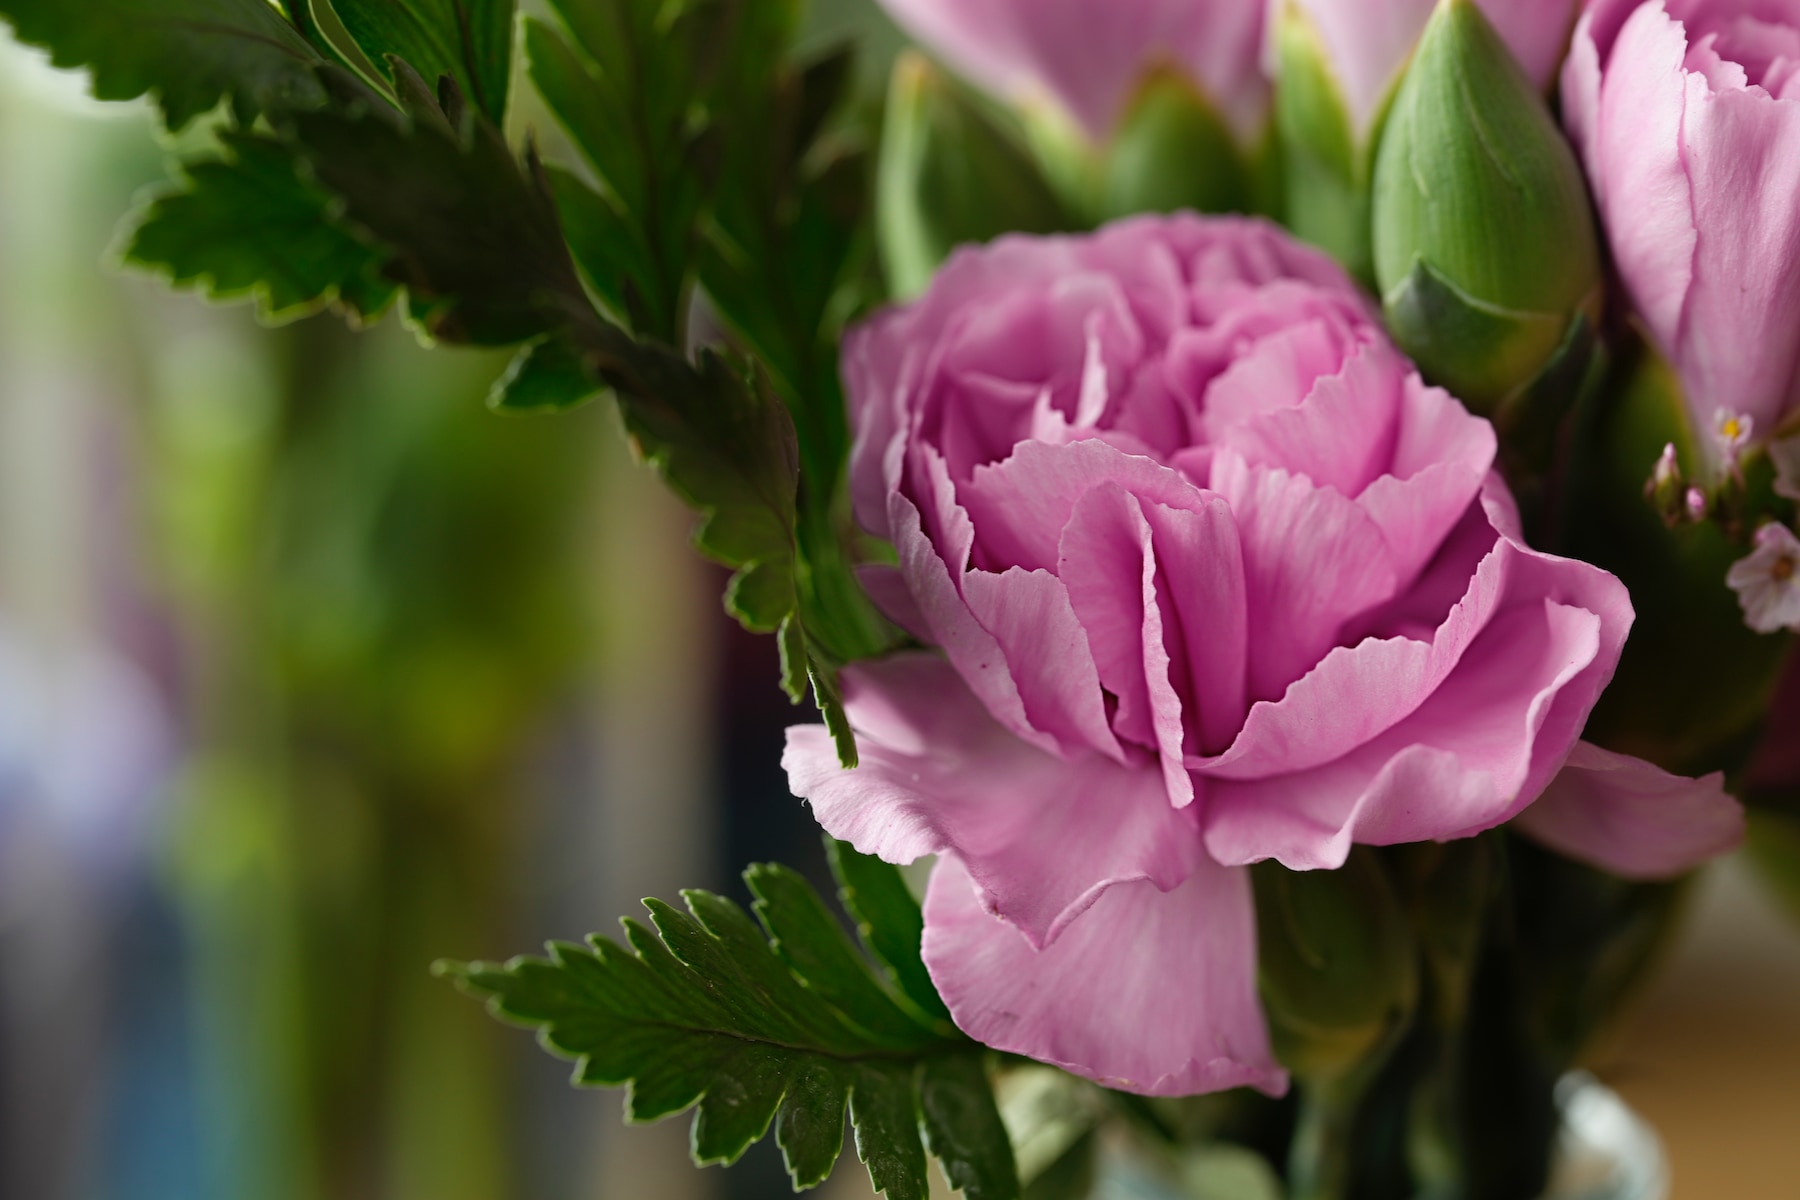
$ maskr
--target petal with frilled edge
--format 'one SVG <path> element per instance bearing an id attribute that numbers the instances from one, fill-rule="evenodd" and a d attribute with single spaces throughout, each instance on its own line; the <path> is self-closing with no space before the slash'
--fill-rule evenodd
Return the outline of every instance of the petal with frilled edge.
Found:
<path id="1" fill-rule="evenodd" d="M 1116 884 L 1063 930 L 1056 942 L 1038 949 L 1014 927 L 987 912 L 963 863 L 947 855 L 934 868 L 926 895 L 923 952 L 927 968 L 960 1029 L 987 1046 L 1044 1061 L 1114 1088 L 1152 1095 L 1186 1095 L 1248 1085 L 1277 1096 L 1286 1090 L 1287 1078 L 1273 1060 L 1257 996 L 1255 917 L 1248 872 L 1204 863 L 1179 888 L 1165 892 L 1146 882 Z"/>
<path id="2" fill-rule="evenodd" d="M 1249 618 L 1249 696 L 1252 701 L 1278 698 L 1333 648 L 1345 621 L 1393 597 L 1398 583 L 1383 535 L 1365 511 L 1334 489 L 1318 487 L 1304 476 L 1277 469 L 1249 465 L 1234 451 L 1222 451 L 1213 458 L 1210 483 L 1230 503 L 1242 540 Z"/>
<path id="3" fill-rule="evenodd" d="M 1675 876 L 1735 848 L 1743 838 L 1745 823 L 1742 806 L 1726 792 L 1720 772 L 1697 779 L 1675 776 L 1639 759 L 1580 742 L 1542 796 L 1515 820 L 1515 827 L 1562 854 L 1631 879 L 1657 879 Z"/>
<path id="4" fill-rule="evenodd" d="M 1157 752 L 1171 803 L 1179 807 L 1191 803 L 1196 793 L 1183 764 L 1183 706 L 1170 675 L 1171 662 L 1157 590 L 1157 569 L 1151 529 L 1138 499 L 1110 482 L 1083 495 L 1064 531 L 1058 571 L 1093 646 L 1101 679 L 1119 702 L 1114 722 L 1121 735 Z"/>
<path id="5" fill-rule="evenodd" d="M 847 712 L 858 736 L 861 765 L 849 771 L 839 768 L 830 738 L 822 726 L 791 727 L 783 760 L 793 792 L 808 801 L 821 825 L 831 834 L 887 861 L 906 862 L 931 853 L 956 853 L 976 880 L 988 910 L 1003 915 L 1036 944 L 1045 944 L 1113 884 L 1145 879 L 1153 889 L 1175 889 L 1204 859 L 1191 811 L 1171 808 L 1158 767 L 1147 758 L 1126 767 L 1093 753 L 1071 761 L 1037 750 L 996 723 L 948 665 L 933 655 L 914 653 L 848 667 L 842 675 Z"/>
<path id="6" fill-rule="evenodd" d="M 1123 763 L 1125 756 L 1109 725 L 1093 652 L 1063 582 L 1046 570 L 1028 571 L 1015 567 L 998 574 L 977 570 L 968 571 L 961 580 L 964 598 L 975 617 L 999 644 L 1032 726 L 1055 737 L 1064 752 L 1072 755 L 1093 749 Z"/>
<path id="7" fill-rule="evenodd" d="M 1545 599 L 1519 604 L 1490 621 L 1443 684 L 1413 714 L 1343 757 L 1312 769 L 1251 781 L 1209 780 L 1206 838 L 1209 851 L 1223 863 L 1249 863 L 1272 857 L 1294 869 L 1337 868 L 1353 843 L 1388 844 L 1466 836 L 1506 821 L 1537 796 L 1564 758 L 1617 656 L 1603 663 L 1605 626 L 1597 614 Z"/>

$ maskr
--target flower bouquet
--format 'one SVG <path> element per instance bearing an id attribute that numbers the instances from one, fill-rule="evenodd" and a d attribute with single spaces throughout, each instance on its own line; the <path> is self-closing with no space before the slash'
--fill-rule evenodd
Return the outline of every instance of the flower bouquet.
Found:
<path id="1" fill-rule="evenodd" d="M 1572 1110 L 1566 1077 L 1645 972 L 1678 911 L 1683 873 L 1740 842 L 1746 800 L 1778 822 L 1796 810 L 1795 680 L 1780 681 L 1800 602 L 1800 2 L 1759 0 L 883 0 L 920 47 L 872 71 L 792 0 L 560 0 L 521 18 L 511 0 L 0 0 L 0 16 L 111 100 L 151 94 L 186 153 L 175 182 L 130 218 L 124 257 L 215 298 L 250 297 L 271 322 L 333 307 L 360 324 L 394 309 L 427 342 L 518 348 L 488 401 L 499 414 L 550 414 L 609 395 L 638 451 L 699 514 L 698 549 L 734 569 L 726 608 L 780 644 L 783 689 L 822 718 L 789 730 L 784 769 L 824 830 L 847 927 L 796 871 L 764 863 L 745 872 L 756 915 L 705 891 L 545 957 L 438 969 L 576 1064 L 576 1083 L 627 1087 L 631 1121 L 693 1110 L 694 1161 L 730 1162 L 772 1131 L 798 1190 L 831 1174 L 849 1122 L 872 1185 L 897 1200 L 927 1195 L 929 1157 L 971 1198 L 1083 1196 L 1127 1154 L 1170 1195 L 1524 1200 L 1545 1194 Z"/>

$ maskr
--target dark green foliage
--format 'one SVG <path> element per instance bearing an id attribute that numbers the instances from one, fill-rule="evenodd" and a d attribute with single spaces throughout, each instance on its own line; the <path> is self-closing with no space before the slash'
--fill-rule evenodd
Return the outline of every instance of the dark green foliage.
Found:
<path id="1" fill-rule="evenodd" d="M 55 66 L 89 68 L 95 97 L 105 100 L 126 100 L 153 93 L 170 127 L 178 129 L 228 96 L 240 121 L 246 123 L 259 114 L 319 106 L 327 97 L 312 69 L 324 60 L 302 33 L 265 0 L 0 0 L 0 16 L 10 22 L 19 41 L 48 49 Z"/>
<path id="2" fill-rule="evenodd" d="M 930 979 L 921 958 L 923 922 L 919 904 L 911 894 L 897 867 L 873 856 L 862 854 L 849 844 L 826 837 L 826 849 L 833 873 L 840 883 L 839 901 L 855 920 L 864 946 L 884 967 L 895 988 L 923 1014 L 935 1020 L 948 1021 L 949 1014 Z"/>
<path id="3" fill-rule="evenodd" d="M 523 346 L 489 392 L 488 404 L 493 410 L 514 413 L 558 412 L 578 406 L 595 397 L 601 389 L 593 380 L 579 352 L 564 339 L 546 335 Z"/>
<path id="4" fill-rule="evenodd" d="M 558 4 L 561 27 L 527 21 L 526 44 L 533 81 L 586 159 L 597 188 L 561 171 L 549 176 L 571 247 L 591 287 L 633 330 L 673 345 L 685 340 L 689 289 L 700 282 L 713 308 L 756 357 L 773 392 L 792 412 L 801 480 L 796 531 L 804 570 L 795 576 L 806 629 L 791 628 L 782 640 L 788 689 L 796 695 L 806 675 L 827 699 L 835 690 L 827 666 L 880 652 L 892 644 L 893 632 L 874 612 L 854 582 L 844 547 L 850 531 L 840 492 L 848 438 L 836 361 L 846 288 L 864 257 L 867 169 L 859 148 L 824 137 L 850 76 L 848 55 L 837 53 L 797 67 L 782 60 L 798 21 L 798 5 L 725 0 L 683 5 L 664 0 L 603 0 L 593 4 Z M 833 720 L 841 745 L 849 744 L 848 726 Z"/>
<path id="5" fill-rule="evenodd" d="M 301 115 L 295 121 L 295 138 L 320 181 L 343 200 L 343 220 L 389 251 L 388 273 L 407 287 L 409 312 L 431 337 L 457 343 L 509 346 L 560 327 L 565 313 L 587 307 L 547 189 L 533 159 L 520 163 L 491 122 L 476 118 L 453 81 L 444 81 L 442 104 L 432 103 L 419 77 L 402 62 L 395 61 L 397 90 L 409 111 L 404 120 L 374 100 Z M 347 91 L 351 85 L 336 68 L 327 69 Z"/>
<path id="6" fill-rule="evenodd" d="M 331 0 L 334 10 L 360 49 L 375 63 L 385 63 L 390 55 L 406 61 L 428 82 L 447 75 L 455 79 L 477 108 L 497 125 L 504 118 L 509 84 L 515 8 L 514 0 Z"/>
<path id="7" fill-rule="evenodd" d="M 378 314 L 392 298 L 396 287 L 380 277 L 381 254 L 329 219 L 333 196 L 297 173 L 292 148 L 267 136 L 226 131 L 219 136 L 230 157 L 193 161 L 183 166 L 185 188 L 157 196 L 138 217 L 124 256 L 131 262 L 164 272 L 175 285 L 197 285 L 213 300 L 254 296 L 261 317 L 274 323 L 310 313 L 335 300 L 359 320 Z"/>
<path id="8" fill-rule="evenodd" d="M 841 1149 L 846 1110 L 874 1186 L 896 1200 L 927 1196 L 926 1139 L 952 1182 L 977 1200 L 1006 1200 L 1019 1194 L 1011 1153 L 991 1092 L 979 1047 L 940 1026 L 917 1019 L 879 982 L 810 885 L 786 867 L 764 865 L 746 871 L 761 928 L 729 900 L 701 891 L 685 892 L 686 912 L 649 900 L 650 926 L 625 919 L 625 946 L 596 935 L 584 947 L 554 942 L 548 958 L 518 958 L 507 964 L 440 965 L 468 991 L 486 997 L 494 1014 L 538 1028 L 548 1048 L 577 1062 L 574 1080 L 581 1085 L 628 1086 L 627 1115 L 634 1121 L 652 1120 L 694 1107 L 692 1150 L 697 1163 L 732 1162 L 772 1127 L 797 1188 L 811 1187 L 827 1177 Z"/>

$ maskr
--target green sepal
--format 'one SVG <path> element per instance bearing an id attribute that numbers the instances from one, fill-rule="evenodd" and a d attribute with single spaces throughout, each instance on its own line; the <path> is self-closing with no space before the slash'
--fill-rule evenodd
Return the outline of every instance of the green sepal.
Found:
<path id="1" fill-rule="evenodd" d="M 1142 212 L 1173 212 L 1186 209 L 1212 213 L 1251 211 L 1258 193 L 1246 156 L 1223 117 L 1186 74 L 1172 69 L 1157 69 L 1146 76 L 1107 144 L 1098 215 L 1102 221 Z"/>
<path id="2" fill-rule="evenodd" d="M 1411 270 L 1382 295 L 1388 329 L 1431 381 L 1449 390 L 1477 413 L 1489 416 L 1546 368 L 1570 332 L 1571 318 L 1565 314 L 1507 311 L 1475 299 L 1445 278 L 1422 258 L 1414 258 Z"/>
<path id="3" fill-rule="evenodd" d="M 732 1162 L 772 1127 L 796 1189 L 814 1186 L 828 1176 L 841 1151 L 846 1110 L 874 1187 L 894 1200 L 924 1200 L 929 1191 L 922 1131 L 952 1181 L 983 1200 L 1014 1200 L 1020 1189 L 979 1046 L 912 1019 L 869 969 L 811 887 L 787 868 L 760 865 L 747 872 L 761 928 L 730 900 L 697 890 L 684 893 L 686 913 L 650 899 L 651 927 L 625 920 L 626 946 L 595 935 L 583 946 L 552 942 L 548 958 L 519 957 L 504 965 L 439 963 L 435 970 L 486 1001 L 494 1015 L 538 1029 L 545 1047 L 576 1062 L 573 1082 L 585 1086 L 627 1086 L 626 1116 L 645 1122 L 695 1108 L 691 1145 L 696 1163 Z"/>
<path id="4" fill-rule="evenodd" d="M 923 293 L 938 267 L 958 245 L 985 242 L 1005 232 L 1046 233 L 1074 228 L 1075 222 L 1044 177 L 1021 137 L 1003 126 L 1001 116 L 985 111 L 980 101 L 917 52 L 906 52 L 896 61 L 891 77 L 877 177 L 876 227 L 884 270 L 893 296 L 904 301 Z"/>
<path id="5" fill-rule="evenodd" d="M 0 12 L 21 42 L 49 50 L 55 67 L 89 69 L 94 96 L 102 100 L 129 100 L 151 93 L 172 130 L 228 100 L 239 125 L 248 125 L 258 116 L 319 107 L 328 98 L 313 70 L 327 60 L 266 0 L 0 0 Z"/>
<path id="6" fill-rule="evenodd" d="M 1377 855 L 1365 847 L 1354 847 L 1343 867 L 1333 871 L 1292 871 L 1271 861 L 1251 868 L 1257 906 L 1259 985 L 1279 1061 L 1304 1080 L 1328 1083 L 1371 1065 L 1405 1027 L 1418 1001 L 1417 952 L 1408 919 Z"/>
<path id="7" fill-rule="evenodd" d="M 1274 113 L 1281 151 L 1283 221 L 1294 234 L 1330 252 L 1358 281 L 1374 284 L 1370 221 L 1370 190 L 1374 151 L 1387 110 L 1385 103 L 1369 130 L 1358 131 L 1332 67 L 1331 58 L 1315 25 L 1299 4 L 1286 0 L 1274 15 L 1273 44 L 1277 62 Z"/>
<path id="8" fill-rule="evenodd" d="M 224 130 L 217 136 L 226 156 L 189 161 L 181 165 L 182 183 L 156 196 L 126 222 L 131 229 L 123 256 L 127 262 L 160 272 L 175 286 L 194 286 L 212 300 L 254 299 L 259 320 L 273 324 L 303 317 L 335 302 L 360 324 L 375 319 L 393 299 L 397 287 L 379 274 L 385 256 L 333 220 L 334 196 L 298 172 L 292 147 L 264 135 Z"/>
<path id="9" fill-rule="evenodd" d="M 1372 196 L 1372 231 L 1375 274 L 1396 340 L 1434 382 L 1441 382 L 1478 410 L 1488 411 L 1536 377 L 1563 341 L 1568 324 L 1579 311 L 1597 316 L 1601 286 L 1599 251 L 1581 168 L 1544 101 L 1473 0 L 1441 0 L 1422 36 L 1389 113 L 1376 158 Z"/>

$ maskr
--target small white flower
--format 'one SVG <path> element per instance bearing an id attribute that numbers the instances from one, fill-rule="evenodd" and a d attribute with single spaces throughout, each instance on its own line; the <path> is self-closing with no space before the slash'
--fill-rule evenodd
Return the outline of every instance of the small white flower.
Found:
<path id="1" fill-rule="evenodd" d="M 1767 448 L 1768 456 L 1776 471 L 1775 492 L 1790 499 L 1800 500 L 1800 436 L 1771 441 Z"/>
<path id="2" fill-rule="evenodd" d="M 1771 633 L 1783 628 L 1800 631 L 1800 540 L 1784 525 L 1769 522 L 1757 530 L 1755 551 L 1730 567 L 1725 580 L 1738 594 L 1747 625 L 1758 633 Z"/>
<path id="3" fill-rule="evenodd" d="M 1738 413 L 1728 408 L 1720 407 L 1714 413 L 1713 439 L 1727 466 L 1735 466 L 1744 448 L 1750 440 L 1754 431 L 1754 420 L 1752 416 Z"/>

